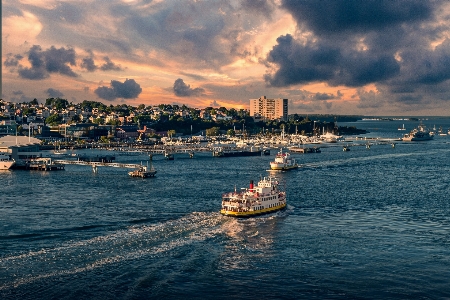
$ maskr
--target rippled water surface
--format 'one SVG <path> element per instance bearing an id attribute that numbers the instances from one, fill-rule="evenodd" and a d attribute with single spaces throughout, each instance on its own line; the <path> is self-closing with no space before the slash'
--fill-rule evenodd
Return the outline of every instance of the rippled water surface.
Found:
<path id="1" fill-rule="evenodd" d="M 276 174 L 286 186 L 289 209 L 278 213 L 250 219 L 233 219 L 219 214 L 222 193 L 247 186 L 249 181 L 268 175 L 269 162 L 276 155 L 258 157 L 214 158 L 206 154 L 198 154 L 191 160 L 187 154 L 177 154 L 174 161 L 166 161 L 161 157 L 154 157 L 154 165 L 158 172 L 156 178 L 142 179 L 129 178 L 125 169 L 101 168 L 94 174 L 89 167 L 67 165 L 65 171 L 49 172 L 12 171 L 0 172 L 0 299 L 203 299 L 207 298 L 224 299 L 325 299 L 450 299 L 450 202 L 449 198 L 450 136 L 438 136 L 432 141 L 421 143 L 375 144 L 370 149 L 354 145 L 348 153 L 337 145 L 324 146 L 319 154 L 294 155 L 303 166 L 298 170 Z M 396 123 L 380 122 L 357 124 L 358 129 L 365 126 L 381 129 L 379 134 L 399 136 Z M 147 158 L 143 156 L 117 156 L 117 161 L 139 163 Z"/>

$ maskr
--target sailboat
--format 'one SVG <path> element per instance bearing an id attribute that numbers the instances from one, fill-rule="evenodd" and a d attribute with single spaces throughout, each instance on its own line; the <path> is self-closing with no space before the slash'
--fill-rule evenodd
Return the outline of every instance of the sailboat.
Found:
<path id="1" fill-rule="evenodd" d="M 404 125 L 403 123 L 402 127 L 398 127 L 398 130 L 406 130 Z"/>

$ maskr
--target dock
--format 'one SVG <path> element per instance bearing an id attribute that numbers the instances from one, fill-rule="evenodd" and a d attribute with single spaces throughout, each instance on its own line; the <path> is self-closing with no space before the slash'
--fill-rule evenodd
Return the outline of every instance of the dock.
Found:
<path id="1" fill-rule="evenodd" d="M 306 148 L 302 147 L 288 147 L 289 151 L 297 153 L 304 153 L 302 154 L 309 153 L 320 153 L 321 151 L 319 147 Z"/>
<path id="2" fill-rule="evenodd" d="M 44 159 L 33 160 L 27 161 L 25 165 L 25 169 L 29 170 L 48 171 L 52 171 L 63 170 L 65 169 L 65 165 L 52 160 L 51 158 L 42 158 Z"/>
<path id="3" fill-rule="evenodd" d="M 98 167 L 109 167 L 122 168 L 126 168 L 141 169 L 143 166 L 140 164 L 130 164 L 120 163 L 100 162 L 85 161 L 79 160 L 55 160 L 54 162 L 59 164 L 66 165 L 68 164 L 73 165 L 79 165 L 90 166 L 92 167 L 94 172 L 98 172 Z"/>

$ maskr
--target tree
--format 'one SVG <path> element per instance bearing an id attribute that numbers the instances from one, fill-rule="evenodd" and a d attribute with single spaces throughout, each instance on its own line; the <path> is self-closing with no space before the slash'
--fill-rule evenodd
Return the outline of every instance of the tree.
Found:
<path id="1" fill-rule="evenodd" d="M 168 132 L 167 132 L 169 137 L 171 137 L 176 134 L 176 131 L 174 130 L 168 130 Z"/>
<path id="2" fill-rule="evenodd" d="M 227 131 L 227 135 L 230 136 L 235 136 L 235 130 L 233 129 L 228 129 Z"/>
<path id="3" fill-rule="evenodd" d="M 72 122 L 76 123 L 81 121 L 80 115 L 74 115 L 71 120 L 72 120 Z"/>
<path id="4" fill-rule="evenodd" d="M 121 124 L 122 123 L 118 120 L 110 120 L 105 124 L 110 125 L 112 125 L 117 126 Z"/>
<path id="5" fill-rule="evenodd" d="M 51 126 L 57 125 L 62 123 L 62 117 L 57 114 L 54 114 L 46 118 L 45 123 L 48 124 L 53 125 Z"/>
<path id="6" fill-rule="evenodd" d="M 105 122 L 106 121 L 102 118 L 97 118 L 93 120 L 93 123 L 100 124 L 98 125 L 103 125 Z"/>
<path id="7" fill-rule="evenodd" d="M 211 127 L 213 128 L 206 129 L 206 136 L 218 136 L 219 134 L 219 132 L 220 128 L 218 127 Z"/>

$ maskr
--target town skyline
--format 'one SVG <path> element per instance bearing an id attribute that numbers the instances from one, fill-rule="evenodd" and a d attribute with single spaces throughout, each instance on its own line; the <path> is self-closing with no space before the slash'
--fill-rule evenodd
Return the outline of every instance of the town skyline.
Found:
<path id="1" fill-rule="evenodd" d="M 166 104 L 194 107 L 220 107 L 249 109 L 249 100 L 263 96 L 288 99 L 289 114 L 316 114 L 410 116 L 444 116 L 450 114 L 450 75 L 449 4 L 444 1 L 296 1 L 290 0 L 226 1 L 149 1 L 145 0 L 81 1 L 56 1 L 4 0 L 2 6 L 2 100 L 14 102 L 29 102 L 35 98 L 42 103 L 48 98 L 64 98 L 70 102 L 97 101 L 115 105 L 125 104 L 133 106 Z"/>

